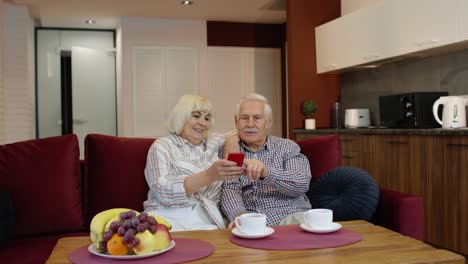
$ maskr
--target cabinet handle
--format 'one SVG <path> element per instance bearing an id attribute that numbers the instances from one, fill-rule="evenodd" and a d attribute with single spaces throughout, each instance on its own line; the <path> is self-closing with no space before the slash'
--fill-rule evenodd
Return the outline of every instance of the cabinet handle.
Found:
<path id="1" fill-rule="evenodd" d="M 468 144 L 458 144 L 451 143 L 447 144 L 447 146 L 450 146 L 453 147 L 451 146 L 456 147 L 468 147 Z"/>
<path id="2" fill-rule="evenodd" d="M 385 143 L 392 144 L 408 144 L 408 142 L 406 141 L 388 141 Z"/>

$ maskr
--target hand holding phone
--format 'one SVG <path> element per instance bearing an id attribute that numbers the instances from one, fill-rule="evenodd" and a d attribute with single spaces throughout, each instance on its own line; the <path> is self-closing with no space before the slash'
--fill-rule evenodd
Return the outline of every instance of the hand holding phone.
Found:
<path id="1" fill-rule="evenodd" d="M 237 164 L 237 166 L 242 167 L 245 155 L 246 154 L 238 152 L 236 153 L 229 153 L 227 160 L 236 162 Z"/>

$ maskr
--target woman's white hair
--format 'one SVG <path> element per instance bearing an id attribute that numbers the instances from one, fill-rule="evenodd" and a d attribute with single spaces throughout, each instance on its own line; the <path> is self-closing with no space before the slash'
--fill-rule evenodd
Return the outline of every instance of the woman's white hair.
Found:
<path id="1" fill-rule="evenodd" d="M 192 116 L 192 112 L 197 111 L 207 111 L 211 112 L 212 108 L 212 104 L 207 98 L 197 95 L 183 95 L 179 100 L 172 110 L 169 116 L 168 120 L 167 125 L 169 132 L 174 133 L 180 135 L 185 124 Z M 214 123 L 214 119 L 212 116 L 210 123 L 210 128 Z"/>
<path id="2" fill-rule="evenodd" d="M 240 106 L 245 102 L 252 101 L 259 101 L 264 103 L 264 109 L 265 115 L 271 117 L 272 115 L 272 109 L 267 99 L 263 96 L 259 94 L 253 93 L 251 93 L 244 97 L 240 100 L 239 104 L 236 105 L 236 109 L 235 116 L 238 117 L 239 117 L 240 110 Z"/>

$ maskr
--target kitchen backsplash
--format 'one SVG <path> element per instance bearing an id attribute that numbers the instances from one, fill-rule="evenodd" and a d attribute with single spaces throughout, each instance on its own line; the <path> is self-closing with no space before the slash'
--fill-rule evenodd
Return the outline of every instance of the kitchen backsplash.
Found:
<path id="1" fill-rule="evenodd" d="M 380 125 L 378 99 L 382 95 L 416 92 L 446 91 L 451 95 L 455 95 L 468 94 L 468 49 L 448 54 L 418 59 L 412 59 L 386 64 L 379 67 L 348 72 L 341 74 L 341 97 L 342 109 L 355 108 L 369 108 L 371 115 L 371 125 L 376 126 Z"/>

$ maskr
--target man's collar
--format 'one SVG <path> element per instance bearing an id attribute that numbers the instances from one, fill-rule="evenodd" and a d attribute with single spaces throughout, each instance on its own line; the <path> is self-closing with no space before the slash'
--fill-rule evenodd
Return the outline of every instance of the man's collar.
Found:
<path id="1" fill-rule="evenodd" d="M 241 144 L 243 148 L 248 150 L 252 152 L 258 152 L 264 148 L 268 150 L 272 149 L 271 148 L 271 143 L 269 139 L 270 139 L 269 135 L 267 135 L 267 137 L 266 141 L 257 151 L 253 151 L 246 143 L 241 140 Z"/>

